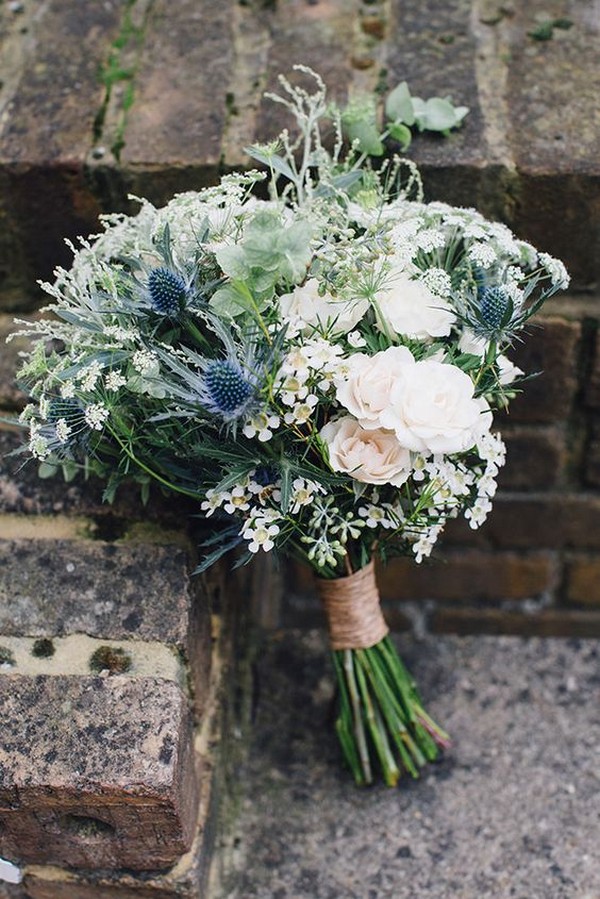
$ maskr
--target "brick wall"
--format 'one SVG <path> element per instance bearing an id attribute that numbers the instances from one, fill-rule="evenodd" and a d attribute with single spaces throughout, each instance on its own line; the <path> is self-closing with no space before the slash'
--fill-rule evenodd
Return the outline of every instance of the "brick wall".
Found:
<path id="1" fill-rule="evenodd" d="M 262 92 L 297 60 L 321 71 L 336 97 L 407 79 L 415 95 L 447 94 L 472 109 L 463 128 L 446 140 L 417 138 L 412 152 L 422 169 L 428 196 L 477 207 L 485 214 L 504 220 L 521 236 L 564 259 L 573 274 L 573 294 L 552 300 L 528 344 L 516 353 L 522 368 L 545 371 L 514 404 L 502 426 L 510 451 L 494 515 L 479 533 L 464 527 L 450 528 L 439 560 L 419 569 L 398 561 L 382 578 L 383 591 L 393 624 L 457 631 L 590 634 L 600 630 L 600 536 L 600 342 L 597 334 L 600 207 L 598 92 L 600 84 L 595 45 L 597 24 L 590 9 L 557 0 L 551 15 L 568 19 L 572 27 L 554 30 L 549 41 L 531 36 L 549 11 L 543 0 L 517 0 L 508 6 L 491 0 L 430 0 L 408 3 L 397 0 L 295 0 L 228 2 L 117 0 L 91 6 L 56 0 L 30 1 L 17 14 L 4 4 L 1 11 L 0 176 L 0 285 L 1 331 L 10 330 L 10 309 L 32 314 L 41 300 L 34 279 L 49 276 L 54 263 L 69 261 L 62 237 L 95 231 L 98 211 L 129 208 L 128 190 L 162 202 L 175 191 L 214 182 L 222 170 L 247 164 L 240 148 L 258 138 L 275 134 L 286 121 L 280 108 L 263 102 Z M 5 500 L 14 512 L 87 509 L 76 486 L 34 485 L 28 474 L 3 486 Z M 276 586 L 258 611 L 270 625 L 321 621 L 304 573 L 278 576 L 290 595 L 282 605 Z M 0 358 L 0 407 L 15 408 L 22 402 L 9 382 L 14 356 L 3 352 Z M 111 530 L 116 514 L 96 504 L 93 527 Z"/>

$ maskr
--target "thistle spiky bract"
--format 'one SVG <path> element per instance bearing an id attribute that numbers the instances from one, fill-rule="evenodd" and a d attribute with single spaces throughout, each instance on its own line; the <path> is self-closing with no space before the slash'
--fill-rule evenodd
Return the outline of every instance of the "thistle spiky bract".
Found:
<path id="1" fill-rule="evenodd" d="M 254 387 L 245 376 L 240 367 L 226 359 L 209 361 L 204 374 L 204 380 L 208 397 L 207 408 L 226 419 L 239 416 L 246 407 L 254 392 Z"/>
<path id="2" fill-rule="evenodd" d="M 181 312 L 186 296 L 186 286 L 181 276 L 165 267 L 158 267 L 151 270 L 148 277 L 148 289 L 151 305 L 154 311 L 163 316 L 174 318 Z"/>

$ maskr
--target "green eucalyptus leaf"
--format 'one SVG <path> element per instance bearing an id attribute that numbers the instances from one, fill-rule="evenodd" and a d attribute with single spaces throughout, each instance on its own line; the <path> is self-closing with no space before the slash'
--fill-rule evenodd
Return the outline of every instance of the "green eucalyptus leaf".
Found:
<path id="1" fill-rule="evenodd" d="M 252 301 L 252 297 L 247 288 L 244 290 L 245 285 L 239 281 L 233 281 L 225 284 L 214 293 L 210 301 L 210 305 L 218 315 L 226 317 L 230 316 L 234 317 L 245 312 L 254 312 L 255 308 Z"/>
<path id="2" fill-rule="evenodd" d="M 468 107 L 461 107 L 455 108 L 448 99 L 437 97 L 424 101 L 419 98 L 412 98 L 415 108 L 416 124 L 421 131 L 425 130 L 445 132 L 457 126 L 468 113 Z"/>
<path id="3" fill-rule="evenodd" d="M 384 152 L 384 146 L 381 140 L 379 131 L 375 123 L 365 119 L 358 119 L 345 124 L 345 129 L 347 137 L 350 142 L 358 141 L 358 147 L 361 152 L 373 156 L 381 156 Z"/>
<path id="4" fill-rule="evenodd" d="M 38 467 L 38 477 L 45 479 L 55 476 L 59 469 L 59 465 L 47 462 L 41 462 Z"/>
<path id="5" fill-rule="evenodd" d="M 412 138 L 410 130 L 406 125 L 399 122 L 395 122 L 393 123 L 389 123 L 388 128 L 389 133 L 392 138 L 401 144 L 403 150 L 406 150 L 410 145 Z"/>
<path id="6" fill-rule="evenodd" d="M 385 111 L 388 118 L 394 122 L 401 122 L 409 126 L 415 124 L 415 116 L 412 99 L 410 93 L 407 82 L 402 82 L 388 95 L 385 105 Z"/>

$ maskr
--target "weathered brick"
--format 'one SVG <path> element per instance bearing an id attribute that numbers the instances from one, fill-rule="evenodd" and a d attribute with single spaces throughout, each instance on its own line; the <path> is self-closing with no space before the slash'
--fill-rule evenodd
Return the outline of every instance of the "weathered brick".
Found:
<path id="1" fill-rule="evenodd" d="M 584 394 L 586 405 L 595 409 L 600 409 L 600 330 L 596 327 L 593 337 L 593 343 L 591 363 Z M 599 302 L 596 311 L 596 317 L 600 312 L 600 304 Z"/>
<path id="2" fill-rule="evenodd" d="M 468 106 L 470 111 L 462 127 L 445 139 L 437 135 L 418 136 L 410 149 L 423 174 L 427 199 L 433 198 L 460 205 L 476 206 L 488 215 L 505 217 L 511 178 L 496 144 L 489 145 L 476 70 L 478 55 L 481 51 L 472 28 L 472 13 L 470 0 L 455 0 L 442 4 L 432 0 L 416 4 L 408 4 L 393 0 L 391 7 L 390 39 L 387 48 L 387 79 L 390 89 L 402 80 L 408 80 L 411 92 L 419 97 L 446 96 L 450 87 L 454 103 Z"/>
<path id="3" fill-rule="evenodd" d="M 530 614 L 522 612 L 497 609 L 471 609 L 441 608 L 434 612 L 430 621 L 431 629 L 437 633 L 455 633 L 461 635 L 472 634 L 559 637 L 600 637 L 600 614 L 557 609 L 549 609 Z"/>
<path id="4" fill-rule="evenodd" d="M 157 641 L 173 647 L 187 659 L 192 669 L 199 713 L 206 693 L 210 658 L 210 593 L 201 591 L 200 581 L 190 579 L 187 556 L 181 548 L 146 545 L 119 545 L 91 542 L 52 540 L 23 540 L 19 541 L 0 541 L 0 634 L 7 636 L 55 637 L 80 633 L 108 640 L 136 640 Z"/>
<path id="5" fill-rule="evenodd" d="M 600 549 L 600 497 L 594 495 L 551 493 L 547 495 L 526 496 L 517 494 L 502 494 L 496 497 L 493 511 L 484 527 L 485 536 L 492 545 L 502 548 L 541 548 L 580 547 Z"/>
<path id="6" fill-rule="evenodd" d="M 517 344 L 510 355 L 518 366 L 528 374 L 542 372 L 524 386 L 524 391 L 510 404 L 509 421 L 540 422 L 546 423 L 558 422 L 567 418 L 572 410 L 577 389 L 577 354 L 581 328 L 580 323 L 564 320 L 556 317 L 536 318 L 537 327 L 526 341 Z M 504 416 L 498 415 L 500 427 Z"/>
<path id="7" fill-rule="evenodd" d="M 67 484 L 60 473 L 50 478 L 38 478 L 38 464 L 26 454 L 11 455 L 26 443 L 27 431 L 20 428 L 8 428 L 0 425 L 0 513 L 38 514 L 45 515 L 64 513 L 95 518 L 98 536 L 113 539 L 123 535 L 128 521 L 137 520 L 150 525 L 160 523 L 161 527 L 168 527 L 183 531 L 189 524 L 189 516 L 197 512 L 197 504 L 172 494 L 164 494 L 156 487 L 151 488 L 149 502 L 145 505 L 141 499 L 139 487 L 132 483 L 119 488 L 114 504 L 103 502 L 104 482 L 96 477 L 77 477 Z"/>
<path id="8" fill-rule="evenodd" d="M 600 422 L 595 420 L 591 422 L 590 430 L 590 434 L 586 451 L 584 474 L 586 484 L 595 487 L 600 487 Z"/>
<path id="9" fill-rule="evenodd" d="M 500 489 L 529 491 L 551 489 L 560 485 L 563 479 L 567 458 L 565 430 L 558 427 L 523 427 L 515 428 L 502 427 L 502 435 L 507 447 L 506 465 L 499 474 L 498 481 Z"/>
<path id="10" fill-rule="evenodd" d="M 121 674 L 105 678 L 1 674 L 0 679 L 0 702 L 2 709 L 3 730 L 0 748 L 0 814 L 3 826 L 0 832 L 0 854 L 20 862 L 57 862 L 88 868 L 130 867 L 135 870 L 170 866 L 191 846 L 196 818 L 197 793 L 187 698 L 176 684 L 160 679 L 133 679 Z"/>
<path id="11" fill-rule="evenodd" d="M 507 552 L 486 552 L 475 549 L 453 550 L 448 549 L 441 559 L 417 566 L 412 559 L 404 558 L 395 559 L 377 575 L 383 600 L 423 600 L 427 599 L 448 600 L 464 603 L 472 601 L 496 601 L 504 599 L 519 599 L 538 596 L 553 588 L 556 582 L 555 560 L 551 553 L 537 552 L 522 554 Z"/>
<path id="12" fill-rule="evenodd" d="M 130 187 L 137 193 L 141 191 L 155 202 L 164 203 L 175 191 L 197 188 L 208 179 L 216 181 L 227 112 L 226 98 L 233 59 L 231 24 L 233 3 L 199 4 L 193 0 L 184 0 L 175 4 L 160 0 L 153 4 L 147 21 L 142 54 L 135 80 L 133 105 L 128 112 L 120 160 Z"/>
<path id="13" fill-rule="evenodd" d="M 566 598 L 568 602 L 588 606 L 600 606 L 600 559 L 596 556 L 575 556 L 567 560 L 566 567 Z"/>
<path id="14" fill-rule="evenodd" d="M 584 285 L 597 281 L 600 250 L 600 167 L 597 150 L 599 124 L 597 98 L 600 82 L 596 48 L 597 24 L 586 5 L 570 4 L 567 15 L 573 26 L 565 30 L 555 29 L 550 40 L 533 40 L 531 34 L 542 18 L 550 19 L 553 14 L 543 0 L 520 0 L 512 5 L 513 16 L 502 24 L 511 61 L 507 66 L 506 92 L 508 136 L 520 176 L 520 187 L 515 223 L 520 234 L 542 248 L 563 258 L 578 283 Z"/>
<path id="15" fill-rule="evenodd" d="M 33 292 L 35 277 L 49 277 L 56 264 L 68 264 L 71 256 L 62 239 L 97 230 L 96 218 L 100 208 L 87 183 L 84 171 L 85 158 L 93 140 L 94 121 L 103 101 L 105 89 L 99 77 L 100 67 L 108 55 L 110 44 L 118 31 L 127 0 L 116 0 L 90 5 L 75 4 L 62 0 L 51 0 L 41 6 L 30 27 L 29 53 L 21 60 L 21 72 L 11 85 L 12 94 L 4 112 L 0 134 L 0 167 L 2 171 L 6 219 L 18 232 Z M 9 256 L 0 262 L 0 267 L 9 270 L 14 261 Z"/>
<path id="16" fill-rule="evenodd" d="M 291 71 L 293 64 L 300 63 L 311 67 L 323 77 L 331 98 L 341 102 L 346 99 L 352 79 L 352 43 L 356 21 L 356 5 L 344 0 L 329 0 L 325 3 L 311 4 L 297 3 L 267 4 L 271 9 L 261 8 L 259 4 L 253 4 L 255 17 L 267 19 L 269 30 L 269 43 L 265 55 L 260 80 L 268 90 L 280 91 L 276 76 L 283 74 L 293 82 L 303 81 L 303 77 Z M 283 128 L 294 129 L 295 124 L 288 111 L 280 105 L 265 98 L 260 105 L 257 122 L 257 133 L 255 139 L 272 140 Z"/>

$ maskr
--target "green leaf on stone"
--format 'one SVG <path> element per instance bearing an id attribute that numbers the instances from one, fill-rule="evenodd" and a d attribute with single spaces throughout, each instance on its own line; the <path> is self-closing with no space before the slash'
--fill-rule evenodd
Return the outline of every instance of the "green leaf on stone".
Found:
<path id="1" fill-rule="evenodd" d="M 358 148 L 360 152 L 373 156 L 381 156 L 384 152 L 384 146 L 382 142 L 378 128 L 375 124 L 366 120 L 356 120 L 345 125 L 346 134 L 350 143 L 358 142 Z"/>
<path id="2" fill-rule="evenodd" d="M 459 125 L 469 111 L 467 107 L 454 107 L 448 99 L 435 97 L 425 101 L 420 98 L 413 98 L 413 102 L 415 113 L 416 124 L 421 131 L 425 130 L 445 132 Z"/>
<path id="3" fill-rule="evenodd" d="M 402 82 L 389 94 L 386 100 L 385 109 L 387 117 L 394 122 L 400 122 L 411 127 L 415 122 L 415 118 L 412 100 L 408 86 L 406 82 Z"/>
<path id="4" fill-rule="evenodd" d="M 394 122 L 388 124 L 388 130 L 391 138 L 401 144 L 402 150 L 406 150 L 410 145 L 412 138 L 410 130 L 406 125 L 399 122 Z"/>

